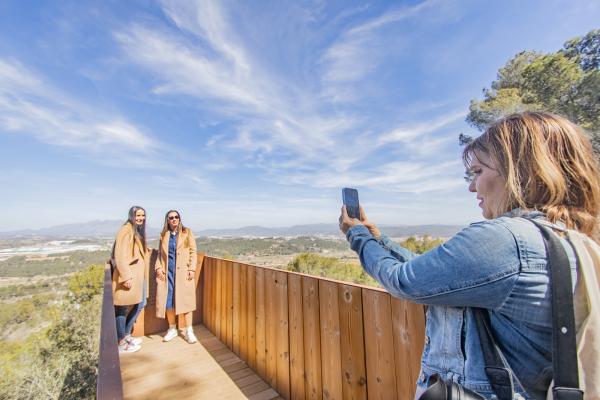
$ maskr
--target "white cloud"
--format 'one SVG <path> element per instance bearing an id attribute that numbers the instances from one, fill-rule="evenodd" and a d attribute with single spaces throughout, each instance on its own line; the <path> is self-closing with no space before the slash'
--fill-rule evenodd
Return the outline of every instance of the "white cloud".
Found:
<path id="1" fill-rule="evenodd" d="M 395 9 L 358 25 L 344 32 L 328 49 L 324 54 L 321 61 L 325 67 L 323 76 L 327 92 L 331 95 L 338 90 L 327 86 L 327 85 L 358 81 L 374 71 L 384 57 L 384 53 L 388 51 L 393 42 L 397 44 L 402 41 L 401 37 L 385 39 L 386 46 L 379 46 L 383 41 L 381 30 L 388 25 L 410 18 L 418 16 L 420 12 L 432 6 L 436 1 L 425 1 L 417 5 Z"/>
<path id="2" fill-rule="evenodd" d="M 465 118 L 467 112 L 460 110 L 462 111 L 455 111 L 438 117 L 431 121 L 408 124 L 406 126 L 402 126 L 382 135 L 378 139 L 379 146 L 395 142 L 410 143 L 418 138 L 436 131 L 452 123 L 456 122 Z"/>
<path id="3" fill-rule="evenodd" d="M 322 116 L 318 102 L 318 97 L 292 82 L 279 81 L 275 75 L 261 67 L 261 62 L 250 57 L 238 38 L 229 29 L 225 12 L 215 3 L 205 7 L 205 3 L 180 3 L 164 2 L 165 12 L 184 34 L 180 30 L 151 28 L 137 24 L 115 34 L 125 53 L 132 62 L 152 72 L 160 83 L 152 89 L 156 95 L 187 95 L 202 100 L 201 108 L 239 121 L 234 135 L 224 135 L 208 142 L 213 146 L 219 144 L 225 147 L 270 153 L 278 148 L 305 160 L 313 160 L 320 157 L 335 145 L 335 137 L 352 128 L 354 119 L 338 114 Z"/>
<path id="4" fill-rule="evenodd" d="M 104 150 L 109 148 L 113 151 L 108 153 L 108 157 L 125 152 L 139 155 L 152 153 L 159 146 L 156 141 L 119 115 L 111 115 L 85 105 L 78 99 L 71 98 L 69 95 L 47 83 L 45 78 L 32 71 L 17 61 L 0 59 L 0 127 L 6 131 L 30 134 L 42 141 L 53 145 L 75 147 L 91 152 Z"/>
<path id="5" fill-rule="evenodd" d="M 280 184 L 309 184 L 321 188 L 337 188 L 346 186 L 363 187 L 397 192 L 418 193 L 453 189 L 464 185 L 460 159 L 455 161 L 435 162 L 419 161 L 415 162 L 403 161 L 392 161 L 364 171 L 356 170 L 343 173 L 338 173 L 331 171 L 320 171 L 316 173 L 300 173 L 287 175 L 281 178 Z"/>
<path id="6" fill-rule="evenodd" d="M 169 0 L 162 1 L 163 6 L 163 10 L 175 23 L 179 27 L 206 39 L 215 50 L 226 58 L 232 61 L 235 66 L 241 70 L 249 70 L 249 66 L 242 48 L 238 47 L 230 38 L 229 23 L 226 16 L 219 7 L 217 2 L 204 0 L 200 0 L 185 2 Z"/>
<path id="7" fill-rule="evenodd" d="M 413 123 L 380 135 L 380 128 L 372 128 L 369 121 L 357 111 L 336 107 L 336 100 L 302 82 L 278 76 L 246 39 L 243 31 L 236 31 L 232 15 L 220 3 L 199 1 L 189 2 L 162 1 L 163 10 L 173 24 L 167 26 L 136 23 L 114 34 L 127 59 L 153 74 L 155 84 L 150 90 L 157 96 L 189 96 L 200 101 L 199 108 L 230 122 L 233 128 L 212 133 L 204 142 L 210 149 L 207 165 L 214 165 L 213 171 L 228 168 L 258 168 L 266 173 L 265 178 L 284 184 L 299 184 L 317 187 L 331 187 L 339 185 L 341 175 L 354 177 L 363 184 L 384 185 L 402 183 L 397 173 L 368 170 L 360 173 L 362 167 L 382 146 L 400 142 L 411 148 L 413 158 L 422 160 L 452 140 L 448 137 L 431 137 L 432 133 L 464 116 L 463 112 L 444 115 L 430 122 Z M 375 34 L 382 26 L 416 15 L 432 3 L 428 2 L 419 5 L 390 12 L 347 31 L 340 41 L 329 49 L 324 57 L 332 63 L 348 63 L 332 72 L 331 80 L 357 80 L 367 72 L 360 70 L 369 66 L 361 61 L 370 59 L 364 53 L 370 47 L 371 33 Z M 423 185 L 409 190 L 420 191 L 422 187 L 434 188 L 435 184 L 432 179 L 429 186 Z M 336 90 L 336 95 L 344 97 L 343 91 Z M 438 182 L 440 187 L 447 187 L 446 182 Z M 362 59 L 357 63 L 354 56 Z"/>

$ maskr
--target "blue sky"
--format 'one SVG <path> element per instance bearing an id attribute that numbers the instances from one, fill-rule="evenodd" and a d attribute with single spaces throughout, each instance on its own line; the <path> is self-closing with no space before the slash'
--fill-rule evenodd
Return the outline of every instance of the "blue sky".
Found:
<path id="1" fill-rule="evenodd" d="M 3 188 L 0 231 L 106 219 L 124 219 L 129 206 L 136 204 L 146 207 L 150 225 L 160 226 L 166 209 L 180 209 L 184 222 L 196 229 L 252 225 L 275 226 L 310 223 L 337 223 L 343 186 L 357 187 L 370 219 L 380 224 L 468 223 L 482 218 L 473 194 L 468 193 L 457 138 L 460 132 L 476 134 L 464 121 L 470 99 L 477 98 L 508 59 L 521 50 L 556 51 L 567 40 L 599 27 L 600 3 L 596 1 L 392 1 L 370 2 L 332 1 L 73 1 L 49 2 L 6 0 L 0 2 L 0 183 Z"/>

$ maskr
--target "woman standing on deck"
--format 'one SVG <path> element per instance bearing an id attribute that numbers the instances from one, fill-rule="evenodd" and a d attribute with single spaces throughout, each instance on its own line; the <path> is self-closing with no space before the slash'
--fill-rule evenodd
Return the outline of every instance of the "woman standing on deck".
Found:
<path id="1" fill-rule="evenodd" d="M 156 301 L 156 315 L 160 318 L 165 318 L 165 313 L 169 324 L 169 329 L 162 340 L 169 341 L 177 336 L 176 317 L 185 319 L 185 329 L 181 332 L 186 341 L 191 344 L 197 341 L 192 328 L 192 313 L 196 308 L 196 288 L 195 273 L 197 261 L 195 237 L 190 229 L 182 225 L 179 211 L 171 210 L 166 213 L 165 220 L 159 243 L 159 253 L 156 265 L 157 284 Z"/>
<path id="2" fill-rule="evenodd" d="M 417 384 L 417 397 L 439 378 L 458 383 L 488 399 L 493 398 L 495 389 L 489 381 L 477 327 L 477 308 L 483 309 L 499 347 L 510 370 L 510 386 L 505 379 L 503 389 L 517 392 L 525 399 L 546 399 L 546 393 L 553 377 L 553 341 L 551 287 L 548 257 L 541 231 L 532 221 L 542 224 L 559 233 L 558 238 L 567 254 L 573 283 L 579 279 L 578 252 L 563 234 L 569 229 L 590 237 L 597 232 L 600 209 L 600 169 L 589 140 L 581 129 L 564 118 L 543 112 L 526 112 L 509 116 L 494 124 L 464 149 L 463 161 L 474 177 L 468 189 L 476 195 L 486 221 L 473 223 L 442 245 L 422 255 L 415 254 L 393 242 L 370 223 L 361 208 L 361 220 L 350 218 L 343 207 L 339 222 L 352 248 L 358 253 L 363 267 L 393 295 L 427 305 L 425 346 L 422 354 L 421 371 Z M 587 382 L 588 395 L 598 382 Z M 598 370 L 598 364 L 587 371 L 591 377 Z"/>
<path id="3" fill-rule="evenodd" d="M 119 353 L 128 353 L 140 350 L 141 339 L 132 337 L 131 332 L 139 314 L 146 304 L 148 281 L 149 257 L 146 242 L 145 223 L 146 217 L 145 210 L 138 206 L 132 206 L 129 211 L 128 219 L 120 229 L 117 234 L 113 248 L 111 260 L 112 268 L 112 287 L 119 349 Z"/>

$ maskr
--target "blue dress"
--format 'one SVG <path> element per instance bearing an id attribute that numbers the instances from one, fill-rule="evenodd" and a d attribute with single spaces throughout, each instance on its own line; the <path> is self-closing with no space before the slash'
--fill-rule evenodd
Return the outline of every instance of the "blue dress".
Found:
<path id="1" fill-rule="evenodd" d="M 176 261 L 177 239 L 177 235 L 169 234 L 168 261 L 168 289 L 166 305 L 166 309 L 171 309 L 175 308 L 175 298 L 174 294 L 175 290 L 175 279 Z"/>

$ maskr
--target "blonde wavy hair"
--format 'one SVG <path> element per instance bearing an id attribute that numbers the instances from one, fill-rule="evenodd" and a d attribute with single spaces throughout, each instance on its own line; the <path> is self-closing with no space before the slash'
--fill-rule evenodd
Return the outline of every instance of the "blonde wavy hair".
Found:
<path id="1" fill-rule="evenodd" d="M 562 221 L 570 229 L 575 229 L 590 236 L 597 232 L 600 209 L 600 168 L 593 152 L 591 143 L 583 130 L 565 118 L 545 112 L 524 112 L 510 115 L 493 124 L 479 137 L 468 144 L 463 151 L 463 161 L 466 167 L 470 168 L 472 160 L 482 153 L 488 155 L 493 161 L 498 172 L 506 181 L 506 195 L 494 217 L 519 207 L 524 210 L 536 210 L 544 212 L 551 222 Z"/>

